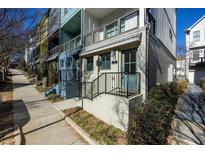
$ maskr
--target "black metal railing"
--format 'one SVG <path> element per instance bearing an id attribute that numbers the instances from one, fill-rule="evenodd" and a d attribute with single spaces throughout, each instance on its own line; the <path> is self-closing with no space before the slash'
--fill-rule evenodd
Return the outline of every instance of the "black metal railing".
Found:
<path id="1" fill-rule="evenodd" d="M 129 98 L 128 97 L 136 94 L 140 94 L 140 83 L 141 77 L 139 72 L 134 73 L 130 74 L 125 72 L 110 72 L 108 73 L 103 73 L 94 80 L 91 82 L 82 82 L 81 86 L 82 90 L 81 94 L 82 98 L 87 98 L 92 100 L 93 99 L 103 93 L 108 94 L 110 94 L 122 96 Z"/>
<path id="2" fill-rule="evenodd" d="M 205 57 L 201 57 L 197 58 L 190 58 L 189 61 L 189 65 L 194 64 L 204 64 L 205 62 Z"/>

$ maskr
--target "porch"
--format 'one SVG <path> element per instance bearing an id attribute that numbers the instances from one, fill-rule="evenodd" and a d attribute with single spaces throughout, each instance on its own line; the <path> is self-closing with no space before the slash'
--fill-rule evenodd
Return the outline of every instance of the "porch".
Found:
<path id="1" fill-rule="evenodd" d="M 116 95 L 128 98 L 131 96 L 137 95 L 140 94 L 140 79 L 141 81 L 140 73 L 138 72 L 133 73 L 119 72 L 110 72 L 108 73 L 102 73 L 101 75 L 91 82 L 83 82 L 81 86 L 82 90 L 81 97 L 83 98 L 87 98 L 92 100 L 96 97 L 102 94 L 109 94 Z"/>

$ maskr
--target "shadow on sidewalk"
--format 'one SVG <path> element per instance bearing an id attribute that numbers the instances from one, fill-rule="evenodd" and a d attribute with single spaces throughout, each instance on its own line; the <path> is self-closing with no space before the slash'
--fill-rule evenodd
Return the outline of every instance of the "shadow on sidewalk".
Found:
<path id="1" fill-rule="evenodd" d="M 26 124 L 27 124 L 30 119 L 30 116 L 26 107 L 23 101 L 21 100 L 14 100 L 10 101 L 0 102 L 0 138 L 1 140 L 8 139 L 9 137 L 3 138 L 7 135 L 13 131 L 17 129 L 18 126 L 22 127 Z M 10 136 L 10 137 L 14 137 L 12 136 L 14 135 Z"/>

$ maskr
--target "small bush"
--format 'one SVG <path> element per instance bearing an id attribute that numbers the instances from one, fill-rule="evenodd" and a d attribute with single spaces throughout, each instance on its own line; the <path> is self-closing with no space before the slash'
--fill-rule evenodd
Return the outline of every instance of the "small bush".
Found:
<path id="1" fill-rule="evenodd" d="M 59 96 L 55 94 L 51 94 L 47 96 L 48 100 L 50 100 L 52 103 L 63 100 L 64 99 Z"/>
<path id="2" fill-rule="evenodd" d="M 177 81 L 177 83 L 178 87 L 182 90 L 185 90 L 187 88 L 188 82 L 187 80 L 181 80 Z"/>
<path id="3" fill-rule="evenodd" d="M 174 112 L 177 102 L 179 96 L 182 92 L 177 83 L 168 83 L 161 85 L 157 86 L 151 90 L 149 94 L 149 98 L 145 104 L 141 104 L 136 110 L 135 115 L 133 116 L 128 129 L 128 143 L 131 144 L 167 144 L 167 137 L 168 137 L 170 133 L 171 125 L 174 114 Z"/>
<path id="4" fill-rule="evenodd" d="M 204 77 L 200 79 L 200 86 L 202 89 L 204 93 L 205 91 L 205 77 Z"/>

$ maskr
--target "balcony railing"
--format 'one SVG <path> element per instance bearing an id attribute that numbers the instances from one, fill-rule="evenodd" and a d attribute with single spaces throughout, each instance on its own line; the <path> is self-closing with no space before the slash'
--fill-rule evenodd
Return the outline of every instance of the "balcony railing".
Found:
<path id="1" fill-rule="evenodd" d="M 49 57 L 55 54 L 56 53 L 64 52 L 65 51 L 70 52 L 76 49 L 81 46 L 81 38 L 79 34 L 77 37 L 76 35 L 76 37 L 61 45 L 59 45 L 55 47 L 50 50 L 49 49 L 48 57 Z"/>
<path id="2" fill-rule="evenodd" d="M 189 61 L 189 65 L 201 64 L 205 64 L 205 57 L 198 57 L 200 58 L 195 59 L 197 58 L 190 58 Z"/>
<path id="3" fill-rule="evenodd" d="M 87 47 L 91 45 L 109 38 L 113 37 L 130 30 L 138 27 L 139 23 L 138 14 L 138 10 L 132 10 L 132 11 L 124 15 L 110 23 L 106 24 L 105 25 L 100 27 L 94 31 L 89 33 L 85 36 L 85 46 Z M 132 18 L 131 19 L 131 20 L 128 19 Z M 129 21 L 131 23 L 128 23 Z M 128 22 L 126 22 L 127 20 Z"/>
<path id="4" fill-rule="evenodd" d="M 63 45 L 62 43 L 62 52 L 66 51 L 70 52 L 76 49 L 81 46 L 81 36 L 79 35 L 77 36 L 76 37 L 72 39 L 67 42 L 66 41 Z"/>
<path id="5" fill-rule="evenodd" d="M 59 45 L 55 47 L 50 50 L 49 49 L 48 56 L 51 56 L 57 53 L 61 52 L 61 46 Z"/>

